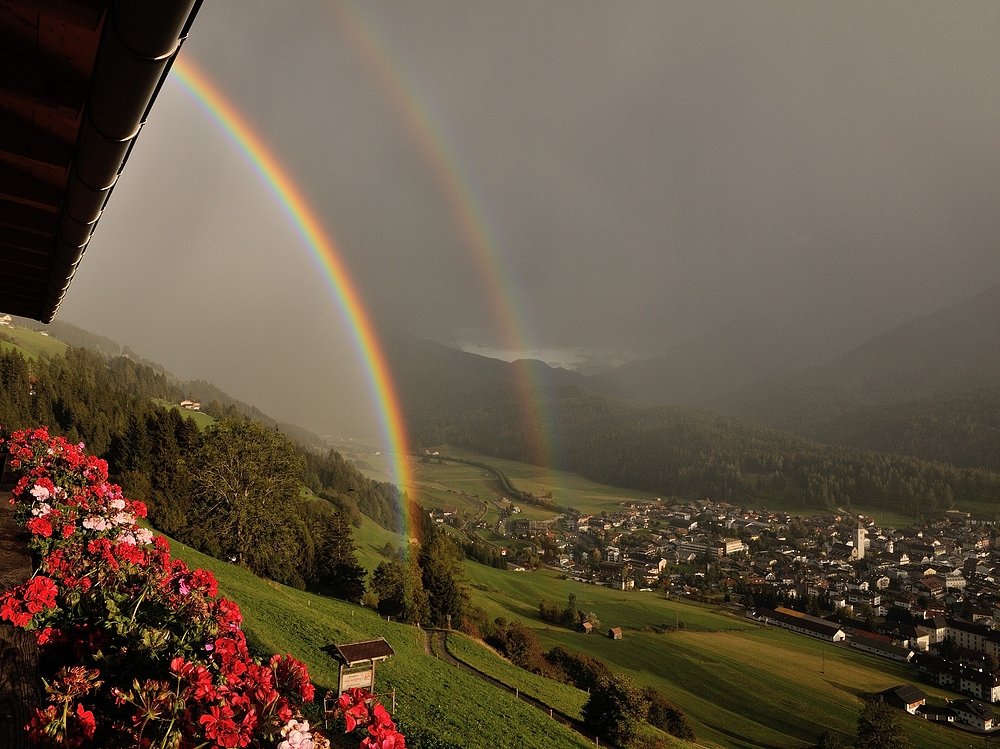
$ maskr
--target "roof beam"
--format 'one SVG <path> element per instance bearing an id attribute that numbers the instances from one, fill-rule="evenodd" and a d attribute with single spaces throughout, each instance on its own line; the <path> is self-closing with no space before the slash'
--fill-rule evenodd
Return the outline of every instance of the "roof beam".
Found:
<path id="1" fill-rule="evenodd" d="M 2 265 L 4 281 L 0 282 L 0 291 L 5 299 L 12 298 L 27 304 L 33 303 L 37 306 L 39 302 L 39 296 L 46 283 L 46 275 L 44 271 L 38 271 L 34 273 L 21 271 Z"/>
<path id="2" fill-rule="evenodd" d="M 47 259 L 53 248 L 53 238 L 12 228 L 5 228 L 0 234 L 0 247 L 16 248 L 28 253 L 34 253 Z"/>
<path id="3" fill-rule="evenodd" d="M 0 119 L 0 158 L 13 164 L 29 169 L 34 167 L 53 168 L 64 170 L 68 168 L 73 156 L 73 149 L 71 145 L 47 132 L 33 127 L 15 119 L 7 117 Z"/>
<path id="4" fill-rule="evenodd" d="M 3 311 L 10 314 L 25 317 L 31 317 L 32 313 L 37 314 L 38 307 L 38 303 L 32 303 L 31 299 L 13 297 L 5 294 Z"/>
<path id="5" fill-rule="evenodd" d="M 19 230 L 44 236 L 51 240 L 56 230 L 56 219 L 54 213 L 23 205 L 0 200 L 0 227 Z"/>
<path id="6" fill-rule="evenodd" d="M 58 208 L 62 198 L 62 191 L 42 180 L 36 178 L 0 160 L 0 199 L 49 211 L 55 212 Z"/>
<path id="7" fill-rule="evenodd" d="M 106 0 L 2 0 L 2 4 L 25 11 L 37 13 L 90 31 L 95 31 L 98 27 L 107 5 Z"/>
<path id="8" fill-rule="evenodd" d="M 41 66 L 37 62 L 18 55 L 0 52 L 0 103 L 11 103 L 18 102 L 40 107 L 63 119 L 74 121 L 78 118 L 86 99 L 86 93 L 84 88 Z"/>
<path id="9" fill-rule="evenodd" d="M 44 237 L 40 235 L 18 229 L 4 229 L 0 234 L 0 247 L 11 247 L 21 250 L 26 253 L 33 253 L 47 259 L 52 252 L 52 240 L 48 237 Z"/>
<path id="10" fill-rule="evenodd" d="M 3 270 L 3 284 L 10 285 L 22 286 L 24 281 L 29 281 L 33 283 L 44 283 L 47 277 L 47 264 L 43 267 L 36 265 L 29 265 L 24 263 L 19 259 L 11 260 L 7 257 L 8 253 L 16 256 L 16 251 L 0 247 L 0 266 Z"/>

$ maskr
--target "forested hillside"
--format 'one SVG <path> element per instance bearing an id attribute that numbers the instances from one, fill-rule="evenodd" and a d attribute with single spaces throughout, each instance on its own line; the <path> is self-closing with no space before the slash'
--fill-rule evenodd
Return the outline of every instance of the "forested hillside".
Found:
<path id="1" fill-rule="evenodd" d="M 819 421 L 801 424 L 796 430 L 798 434 L 819 441 L 877 451 L 916 456 L 923 459 L 947 462 L 962 467 L 975 468 L 980 467 L 1000 472 L 1000 387 L 974 389 L 952 394 L 940 394 L 903 403 L 859 406 Z"/>
<path id="2" fill-rule="evenodd" d="M 0 351 L 0 423 L 6 431 L 47 425 L 51 433 L 86 443 L 88 450 L 108 460 L 113 480 L 122 484 L 128 497 L 148 503 L 151 520 L 157 528 L 218 557 L 233 556 L 214 524 L 213 509 L 198 501 L 198 487 L 214 450 L 239 438 L 287 456 L 294 485 L 263 519 L 269 532 L 261 535 L 258 552 L 246 565 L 255 572 L 287 584 L 332 592 L 346 598 L 359 599 L 363 590 L 363 571 L 342 568 L 352 560 L 351 524 L 361 510 L 389 529 L 399 529 L 401 500 L 397 487 L 369 479 L 334 451 L 317 453 L 244 415 L 233 406 L 225 407 L 216 402 L 206 410 L 224 419 L 201 434 L 196 424 L 177 409 L 160 406 L 155 401 L 177 402 L 188 394 L 172 377 L 123 356 L 108 359 L 83 349 L 68 348 L 64 356 L 26 358 L 18 351 Z M 304 483 L 321 498 L 304 498 L 298 488 Z M 252 434 L 239 425 L 252 425 L 258 434 Z"/>
<path id="3" fill-rule="evenodd" d="M 415 338 L 391 353 L 415 443 L 429 445 L 448 443 L 487 454 L 532 462 L 540 440 L 548 443 L 555 466 L 603 483 L 676 496 L 698 496 L 741 503 L 758 503 L 779 499 L 784 506 L 833 507 L 853 504 L 903 509 L 911 512 L 945 510 L 957 499 L 994 503 L 1000 495 L 1000 474 L 986 470 L 813 442 L 742 418 L 682 407 L 643 408 L 603 396 L 573 382 L 574 378 L 535 361 L 531 375 L 546 403 L 542 409 L 527 408 L 514 379 L 523 363 L 510 364 L 429 344 L 423 347 Z"/>
<path id="4" fill-rule="evenodd" d="M 908 323 L 875 338 L 825 366 L 799 372 L 713 399 L 711 407 L 757 419 L 777 428 L 820 441 L 867 449 L 905 454 L 972 467 L 1000 470 L 1000 349 L 994 344 L 1000 323 L 1000 287 L 992 287 L 973 298 Z"/>
<path id="5" fill-rule="evenodd" d="M 233 397 L 213 384 L 204 380 L 183 381 L 170 373 L 159 363 L 141 357 L 128 346 L 123 346 L 111 339 L 91 332 L 61 320 L 45 325 L 31 319 L 15 317 L 14 322 L 25 329 L 43 331 L 54 339 L 76 348 L 85 349 L 100 356 L 107 362 L 122 357 L 143 365 L 164 376 L 164 382 L 175 387 L 172 392 L 182 392 L 184 397 L 190 397 L 201 402 L 204 410 L 217 418 L 245 417 L 274 428 L 278 428 L 296 440 L 310 447 L 320 447 L 324 442 L 315 434 L 295 425 L 277 421 L 250 404 Z M 16 336 L 21 329 L 12 327 L 11 332 Z"/>

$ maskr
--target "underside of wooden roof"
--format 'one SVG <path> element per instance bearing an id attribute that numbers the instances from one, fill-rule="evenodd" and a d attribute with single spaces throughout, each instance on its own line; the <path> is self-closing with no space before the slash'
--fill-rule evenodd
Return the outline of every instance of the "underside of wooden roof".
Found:
<path id="1" fill-rule="evenodd" d="M 199 0 L 0 0 L 0 311 L 49 322 L 61 304 L 123 166 L 200 5 Z"/>

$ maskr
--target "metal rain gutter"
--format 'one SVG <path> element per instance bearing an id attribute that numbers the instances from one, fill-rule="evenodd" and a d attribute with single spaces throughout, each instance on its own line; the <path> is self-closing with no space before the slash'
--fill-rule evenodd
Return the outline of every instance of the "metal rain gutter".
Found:
<path id="1" fill-rule="evenodd" d="M 47 273 L 47 284 L 38 314 L 40 322 L 48 323 L 54 318 L 69 287 L 103 210 L 170 68 L 185 39 L 203 0 L 119 0 L 111 5 L 100 43 L 65 193 L 58 214 L 55 242 Z"/>

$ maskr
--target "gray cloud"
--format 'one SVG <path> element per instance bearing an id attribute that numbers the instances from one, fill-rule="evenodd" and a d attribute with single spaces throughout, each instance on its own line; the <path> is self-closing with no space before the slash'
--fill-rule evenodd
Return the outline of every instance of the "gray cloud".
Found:
<path id="1" fill-rule="evenodd" d="M 832 336 L 846 345 L 1000 282 L 997 264 L 1000 145 L 998 14 L 992 3 L 547 3 L 358 3 L 421 96 L 498 237 L 497 260 L 513 280 L 534 348 L 651 354 L 747 320 L 790 331 L 797 341 Z M 330 433 L 372 429 L 368 397 L 344 327 L 308 254 L 239 156 L 176 88 L 168 85 L 160 98 L 60 315 L 120 340 L 184 375 L 205 377 L 278 415 Z M 244 110 L 298 180 L 336 239 L 371 311 L 384 323 L 453 342 L 503 346 L 477 266 L 461 234 L 434 165 L 329 1 L 218 0 L 204 6 L 185 49 Z"/>

